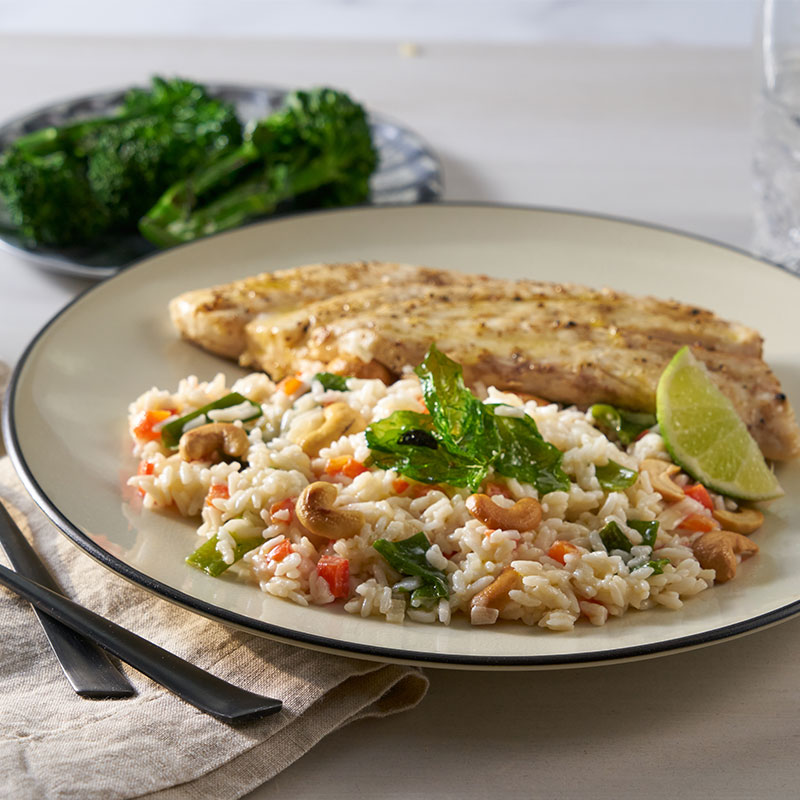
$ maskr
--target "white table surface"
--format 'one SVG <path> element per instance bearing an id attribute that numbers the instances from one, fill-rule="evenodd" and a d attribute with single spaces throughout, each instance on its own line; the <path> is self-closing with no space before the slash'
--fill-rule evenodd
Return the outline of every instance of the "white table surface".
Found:
<path id="1" fill-rule="evenodd" d="M 307 86 L 322 83 L 344 87 L 371 107 L 405 123 L 423 135 L 444 161 L 447 198 L 569 207 L 631 217 L 694 232 L 746 248 L 751 237 L 750 138 L 752 56 L 744 49 L 664 47 L 426 44 L 414 59 L 401 55 L 395 43 L 116 38 L 0 37 L 0 120 L 63 97 L 146 80 L 151 73 L 180 74 L 198 79 Z M 274 780 L 252 793 L 251 798 L 306 797 L 522 797 L 780 798 L 797 796 L 800 695 L 795 686 L 800 652 L 800 621 L 792 621 L 747 637 L 700 650 L 636 663 L 587 669 L 502 673 L 430 670 L 431 692 L 417 709 L 394 718 L 357 723 L 333 734 Z M 0 358 L 13 366 L 37 329 L 90 282 L 47 273 L 0 251 Z"/>

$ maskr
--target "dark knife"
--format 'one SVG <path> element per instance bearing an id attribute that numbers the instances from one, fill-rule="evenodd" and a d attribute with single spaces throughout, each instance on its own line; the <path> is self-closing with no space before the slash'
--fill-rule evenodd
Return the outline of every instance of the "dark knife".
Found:
<path id="1" fill-rule="evenodd" d="M 109 659 L 106 653 L 92 642 L 38 610 L 33 608 L 68 681 L 79 696 L 90 698 L 120 698 L 132 696 L 136 692 L 127 679 Z M 0 502 L 0 542 L 16 572 L 57 593 L 62 593 L 53 577 L 13 520 L 4 505 Z"/>
<path id="2" fill-rule="evenodd" d="M 38 608 L 76 631 L 88 636 L 105 649 L 199 709 L 225 722 L 240 722 L 254 720 L 281 711 L 282 701 L 256 694 L 226 682 L 101 616 L 5 567 L 0 564 L 0 583 L 26 599 Z"/>

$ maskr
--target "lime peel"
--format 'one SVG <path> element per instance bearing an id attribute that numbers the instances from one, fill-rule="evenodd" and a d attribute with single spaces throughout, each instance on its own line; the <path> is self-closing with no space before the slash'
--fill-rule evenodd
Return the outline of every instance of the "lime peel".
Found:
<path id="1" fill-rule="evenodd" d="M 696 480 L 712 490 L 740 500 L 759 501 L 772 499 L 783 495 L 783 491 L 755 441 L 729 399 L 716 386 L 704 364 L 693 355 L 686 345 L 676 353 L 660 377 L 656 395 L 656 416 L 666 448 L 675 462 Z"/>

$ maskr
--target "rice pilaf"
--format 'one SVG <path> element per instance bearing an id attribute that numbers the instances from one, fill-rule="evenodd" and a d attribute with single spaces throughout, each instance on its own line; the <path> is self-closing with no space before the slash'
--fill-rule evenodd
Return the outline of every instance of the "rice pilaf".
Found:
<path id="1" fill-rule="evenodd" d="M 332 389 L 309 373 L 275 384 L 265 374 L 253 373 L 228 386 L 222 373 L 205 383 L 193 376 L 182 380 L 175 392 L 152 388 L 129 406 L 129 424 L 140 471 L 128 483 L 139 490 L 145 510 L 169 509 L 199 520 L 198 537 L 206 556 L 240 580 L 251 581 L 267 593 L 305 606 L 341 602 L 347 612 L 394 622 L 447 623 L 459 612 L 476 625 L 511 619 L 552 631 L 569 631 L 581 617 L 598 626 L 630 609 L 681 608 L 684 600 L 714 585 L 715 570 L 702 568 L 691 546 L 703 532 L 717 528 L 708 506 L 688 492 L 679 500 L 666 500 L 654 487 L 645 460 L 670 460 L 657 429 L 648 430 L 626 446 L 605 434 L 591 413 L 488 388 L 476 388 L 476 395 L 499 415 L 532 419 L 543 439 L 561 451 L 561 468 L 569 479 L 568 488 L 542 492 L 533 485 L 489 466 L 479 488 L 420 481 L 376 461 L 364 429 L 400 411 L 427 413 L 419 377 L 410 370 L 389 387 L 379 380 L 347 378 Z M 165 445 L 160 432 L 174 420 L 234 394 L 246 400 L 197 416 L 183 431 L 207 422 L 241 429 L 247 437 L 239 458 L 189 460 Z M 347 535 L 333 538 L 310 529 L 297 505 L 319 482 L 333 485 L 333 503 L 322 510 L 346 513 L 353 524 Z M 481 494 L 499 516 L 527 497 L 540 507 L 540 520 L 528 531 L 488 524 L 470 511 L 470 498 Z M 326 409 L 336 404 L 359 422 L 320 447 L 307 445 L 326 424 Z M 609 488 L 598 478 L 611 466 L 632 478 L 620 488 Z M 672 478 L 677 487 L 689 487 L 691 480 L 680 472 Z M 723 509 L 728 500 L 711 494 L 712 507 Z M 688 518 L 707 519 L 708 525 L 685 527 Z"/>

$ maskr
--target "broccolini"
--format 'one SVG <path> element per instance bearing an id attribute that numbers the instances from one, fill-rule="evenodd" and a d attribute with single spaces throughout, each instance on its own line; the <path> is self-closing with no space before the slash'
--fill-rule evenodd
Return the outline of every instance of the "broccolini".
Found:
<path id="1" fill-rule="evenodd" d="M 109 235 L 136 231 L 139 218 L 171 184 L 216 153 L 237 147 L 242 139 L 242 126 L 232 105 L 209 97 L 203 86 L 179 79 L 167 80 L 155 77 L 150 88 L 129 91 L 116 115 L 40 130 L 17 139 L 0 156 L 0 197 L 11 225 L 28 244 L 58 247 L 89 245 Z"/>
<path id="2" fill-rule="evenodd" d="M 345 94 L 329 88 L 289 93 L 279 109 L 247 130 L 242 144 L 236 150 L 223 152 L 189 176 L 170 187 L 140 221 L 140 232 L 158 247 L 167 247 L 232 228 L 285 207 L 302 208 L 349 205 L 365 202 L 369 196 L 369 180 L 378 160 L 365 110 Z"/>

